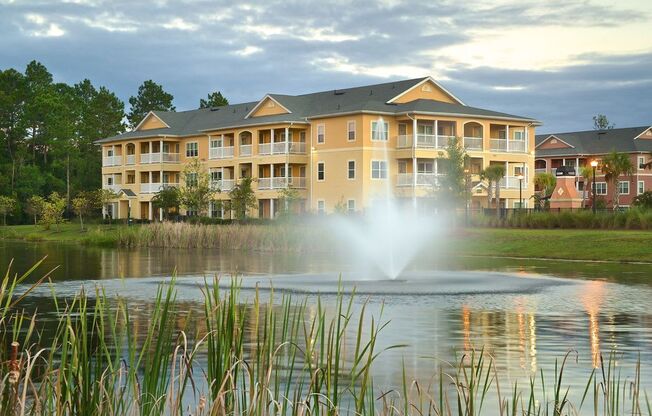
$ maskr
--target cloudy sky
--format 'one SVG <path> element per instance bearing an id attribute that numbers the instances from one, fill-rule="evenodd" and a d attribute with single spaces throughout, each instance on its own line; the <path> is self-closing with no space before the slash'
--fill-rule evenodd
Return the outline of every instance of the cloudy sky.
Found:
<path id="1" fill-rule="evenodd" d="M 31 59 L 42 61 L 59 81 L 73 83 L 87 77 L 99 85 L 106 85 L 126 101 L 146 78 L 160 83 L 175 96 L 176 109 L 197 108 L 199 98 L 218 89 L 233 102 L 257 100 L 268 92 L 294 94 L 432 75 L 469 105 L 534 117 L 544 122 L 541 133 L 592 128 L 592 115 L 604 112 L 617 126 L 652 125 L 652 0 L 496 0 L 328 1 L 255 0 L 245 1 L 187 0 L 183 1 L 99 0 L 0 0 L 0 70 L 12 67 L 22 70 Z"/>

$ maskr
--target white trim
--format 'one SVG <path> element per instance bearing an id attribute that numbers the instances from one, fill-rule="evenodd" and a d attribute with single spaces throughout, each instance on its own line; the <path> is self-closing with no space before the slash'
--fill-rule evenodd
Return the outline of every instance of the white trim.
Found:
<path id="1" fill-rule="evenodd" d="M 387 104 L 393 103 L 393 102 L 414 89 L 422 85 L 427 82 L 431 82 L 434 84 L 447 95 L 459 104 L 466 106 L 462 101 L 449 91 L 440 84 L 433 78 L 430 76 L 426 77 L 416 84 L 387 101 Z"/>
<path id="2" fill-rule="evenodd" d="M 245 119 L 246 119 L 250 118 L 255 111 L 259 108 L 266 99 L 270 99 L 283 109 L 288 113 L 292 113 L 292 112 L 275 99 L 271 96 L 272 95 L 267 94 L 259 101 L 245 117 Z"/>
<path id="3" fill-rule="evenodd" d="M 323 161 L 317 161 L 316 182 L 324 182 L 325 180 L 326 175 L 325 172 L 325 162 Z M 320 163 L 323 167 L 323 179 L 319 179 L 319 167 Z"/>
<path id="4" fill-rule="evenodd" d="M 537 145 L 536 144 L 535 149 L 542 145 L 544 143 L 553 138 L 565 144 L 571 148 L 575 148 L 575 147 L 563 140 L 553 134 L 552 134 L 547 137 L 541 142 Z"/>
<path id="5" fill-rule="evenodd" d="M 619 181 L 618 185 L 619 189 L 619 195 L 630 195 L 631 191 L 630 181 Z M 620 192 L 620 188 L 623 183 L 626 183 L 627 185 L 627 192 Z"/>
<path id="6" fill-rule="evenodd" d="M 326 213 L 326 204 L 325 199 L 317 199 L 316 202 L 316 208 L 317 214 L 321 215 L 325 215 Z M 319 206 L 321 202 L 323 205 L 323 209 L 321 212 Z"/>
<path id="7" fill-rule="evenodd" d="M 643 134 L 652 129 L 652 126 L 645 128 L 640 134 L 636 136 L 633 140 L 635 140 L 642 136 Z"/>
<path id="8" fill-rule="evenodd" d="M 384 180 L 388 180 L 390 175 L 389 174 L 389 165 L 388 160 L 384 159 L 371 159 L 370 162 L 370 179 L 373 181 Z M 381 177 L 375 178 L 373 176 L 373 163 L 375 162 L 381 162 L 385 163 L 385 178 Z M 381 168 L 378 172 L 382 172 Z"/>
<path id="9" fill-rule="evenodd" d="M 170 126 L 152 111 L 149 111 L 148 113 L 134 129 L 133 131 L 138 131 L 141 125 L 148 119 L 150 115 L 153 115 L 155 117 L 168 128 L 170 128 Z M 118 140 L 120 139 L 115 139 Z"/>
<path id="10" fill-rule="evenodd" d="M 349 142 L 353 142 L 357 140 L 357 125 L 356 120 L 348 120 L 347 123 L 347 141 Z M 353 139 L 350 138 L 349 133 L 352 131 L 349 129 L 351 122 L 353 125 Z"/>
<path id="11" fill-rule="evenodd" d="M 188 158 L 199 157 L 199 142 L 197 141 L 189 141 L 185 143 L 185 157 Z M 192 144 L 196 144 L 196 148 L 197 154 L 193 156 L 189 156 L 188 153 L 189 148 L 187 147 Z M 210 147 L 210 146 L 212 139 L 209 138 L 209 149 Z M 164 149 L 161 149 L 161 153 L 162 151 Z"/>
<path id="12" fill-rule="evenodd" d="M 637 195 L 640 195 L 645 192 L 645 181 L 643 181 L 639 180 L 638 182 L 637 180 L 637 188 L 636 193 L 637 191 Z M 642 184 L 643 191 L 642 192 L 640 191 L 641 185 Z"/>
<path id="13" fill-rule="evenodd" d="M 389 122 L 382 119 L 382 123 L 387 126 L 387 130 L 383 129 L 383 132 L 387 135 L 386 139 L 375 139 L 373 138 L 374 134 L 373 124 L 379 122 L 379 120 L 370 120 L 370 141 L 373 142 L 389 142 L 390 135 L 389 132 Z"/>
<path id="14" fill-rule="evenodd" d="M 596 181 L 594 182 L 595 186 L 595 194 L 597 195 L 601 195 L 603 196 L 608 195 L 608 183 L 605 181 Z M 598 193 L 598 185 L 604 184 L 605 188 L 605 192 L 603 193 Z M 591 185 L 592 190 L 593 189 L 593 185 Z"/>
<path id="15" fill-rule="evenodd" d="M 356 200 L 354 199 L 347 199 L 347 213 L 355 213 L 357 208 L 356 205 Z M 353 209 L 351 210 L 350 202 L 351 203 L 352 201 Z"/>
<path id="16" fill-rule="evenodd" d="M 326 138 L 326 128 L 325 123 L 321 123 L 316 125 L 316 144 L 325 144 Z M 323 139 L 320 143 L 319 138 L 319 132 L 321 126 L 323 129 L 323 134 L 322 132 L 323 138 Z"/>
<path id="17" fill-rule="evenodd" d="M 357 164 L 356 160 L 347 160 L 346 170 L 346 174 L 347 180 L 356 180 L 357 178 Z M 352 161 L 353 163 L 353 178 L 349 177 L 349 172 L 350 168 L 349 165 Z"/>

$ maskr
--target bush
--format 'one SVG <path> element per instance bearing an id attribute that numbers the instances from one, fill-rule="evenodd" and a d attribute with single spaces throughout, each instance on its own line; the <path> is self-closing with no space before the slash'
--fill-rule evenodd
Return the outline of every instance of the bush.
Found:
<path id="1" fill-rule="evenodd" d="M 498 219 L 493 215 L 479 215 L 472 218 L 471 225 L 479 227 L 505 227 L 539 229 L 552 229 L 556 228 L 569 229 L 640 229 L 644 230 L 652 229 L 652 210 L 630 209 L 631 210 L 613 212 L 609 211 L 599 212 L 595 214 L 590 210 L 570 211 L 554 211 L 515 213 L 504 219 Z"/>

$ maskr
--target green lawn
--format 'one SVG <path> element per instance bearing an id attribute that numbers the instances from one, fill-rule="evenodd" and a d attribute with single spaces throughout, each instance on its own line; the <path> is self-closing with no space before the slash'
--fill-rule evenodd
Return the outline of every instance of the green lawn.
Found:
<path id="1" fill-rule="evenodd" d="M 471 228 L 454 232 L 446 250 L 459 254 L 485 256 L 547 258 L 578 260 L 594 260 L 622 262 L 627 261 L 652 262 L 652 231 L 605 230 L 549 229 L 513 229 Z M 126 225 L 114 225 L 94 224 L 88 225 L 86 231 L 81 231 L 77 223 L 62 224 L 59 230 L 55 227 L 49 230 L 44 230 L 39 226 L 29 225 L 0 227 L 0 238 L 44 241 L 73 242 L 109 246 L 117 244 L 119 230 Z"/>

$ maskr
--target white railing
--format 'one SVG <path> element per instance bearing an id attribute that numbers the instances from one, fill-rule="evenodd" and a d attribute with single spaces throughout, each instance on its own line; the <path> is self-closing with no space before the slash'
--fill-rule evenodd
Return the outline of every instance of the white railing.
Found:
<path id="1" fill-rule="evenodd" d="M 526 145 L 525 141 L 517 140 L 496 139 L 492 138 L 491 141 L 491 150 L 501 152 L 512 152 L 521 153 L 526 151 Z"/>
<path id="2" fill-rule="evenodd" d="M 408 148 L 412 147 L 412 135 L 401 135 L 397 136 L 397 148 Z"/>
<path id="3" fill-rule="evenodd" d="M 483 138 L 479 137 L 464 137 L 463 140 L 464 144 L 464 148 L 468 150 L 482 150 L 483 148 Z"/>
<path id="4" fill-rule="evenodd" d="M 162 162 L 167 163 L 178 163 L 180 159 L 180 157 L 178 153 L 162 153 L 161 152 Z"/>
<path id="5" fill-rule="evenodd" d="M 214 147 L 209 149 L 209 159 L 218 159 L 229 158 L 233 157 L 234 153 L 234 149 L 232 145 L 227 147 Z"/>
<path id="6" fill-rule="evenodd" d="M 126 155 L 126 165 L 135 165 L 135 163 L 136 159 L 135 154 L 128 154 L 130 155 Z"/>
<path id="7" fill-rule="evenodd" d="M 438 186 L 439 176 L 434 173 L 417 173 L 416 178 L 416 186 Z M 397 179 L 396 186 L 401 187 L 409 187 L 414 185 L 414 175 L 410 173 L 403 173 L 397 175 Z"/>
<path id="8" fill-rule="evenodd" d="M 252 145 L 250 144 L 246 145 L 240 145 L 239 150 L 239 154 L 241 157 L 245 157 L 253 155 L 252 154 Z"/>
<path id="9" fill-rule="evenodd" d="M 104 157 L 103 158 L 103 165 L 104 167 L 113 166 L 120 166 L 122 163 L 122 157 L 120 156 L 106 156 Z"/>
<path id="10" fill-rule="evenodd" d="M 258 189 L 271 189 L 272 187 L 272 178 L 268 178 L 259 178 L 258 181 Z"/>
<path id="11" fill-rule="evenodd" d="M 445 149 L 448 145 L 450 140 L 454 139 L 456 137 L 454 136 L 438 135 L 437 138 L 437 148 L 441 149 Z"/>
<path id="12" fill-rule="evenodd" d="M 105 184 L 101 187 L 104 189 L 112 190 L 113 192 L 118 193 L 121 189 L 122 184 L 115 184 L 111 185 Z"/>
<path id="13" fill-rule="evenodd" d="M 282 154 L 286 153 L 286 143 L 284 142 L 276 142 L 272 143 L 272 153 L 275 154 Z"/>
<path id="14" fill-rule="evenodd" d="M 222 192 L 227 192 L 232 190 L 235 184 L 235 180 L 233 179 L 221 179 L 223 180 L 211 181 L 211 189 L 214 190 L 218 190 Z"/>
<path id="15" fill-rule="evenodd" d="M 417 147 L 429 147 L 436 148 L 437 146 L 437 136 L 435 135 L 421 134 L 417 134 Z"/>
<path id="16" fill-rule="evenodd" d="M 520 180 L 515 176 L 505 176 L 505 177 L 501 179 L 499 183 L 501 188 L 508 189 L 519 189 Z M 528 180 L 527 176 L 522 179 L 523 189 L 527 188 Z"/>
<path id="17" fill-rule="evenodd" d="M 279 189 L 286 188 L 287 186 L 287 178 L 283 177 L 272 177 L 272 183 L 271 185 L 273 189 Z"/>
<path id="18" fill-rule="evenodd" d="M 306 178 L 304 177 L 290 177 L 289 180 L 289 187 L 294 188 L 306 188 Z"/>
<path id="19" fill-rule="evenodd" d="M 261 155 L 267 155 L 272 154 L 272 144 L 270 143 L 259 143 L 258 148 L 258 153 Z"/>
<path id="20" fill-rule="evenodd" d="M 535 168 L 535 173 L 546 173 L 547 169 L 545 168 L 537 168 L 536 170 Z"/>
<path id="21" fill-rule="evenodd" d="M 180 185 L 177 183 L 141 183 L 140 186 L 140 192 L 141 194 L 146 193 L 156 193 L 163 189 L 169 188 L 172 187 L 177 187 Z"/>
<path id="22" fill-rule="evenodd" d="M 156 163 L 162 163 L 160 162 L 169 163 L 179 163 L 180 158 L 178 153 L 162 153 L 159 152 L 155 153 L 145 153 L 141 154 L 141 164 Z"/>
<path id="23" fill-rule="evenodd" d="M 304 142 L 289 142 L 289 153 L 295 153 L 301 154 L 306 153 L 306 143 Z"/>

